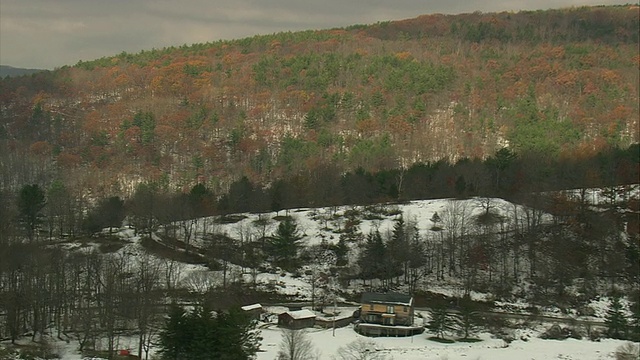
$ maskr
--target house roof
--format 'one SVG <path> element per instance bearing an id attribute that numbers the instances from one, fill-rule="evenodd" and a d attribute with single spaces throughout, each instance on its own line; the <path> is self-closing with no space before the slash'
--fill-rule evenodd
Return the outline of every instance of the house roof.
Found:
<path id="1" fill-rule="evenodd" d="M 413 302 L 412 296 L 404 294 L 391 292 L 387 293 L 372 293 L 368 292 L 362 294 L 361 303 L 372 303 L 393 304 L 397 304 L 402 305 L 411 306 Z"/>
<path id="2" fill-rule="evenodd" d="M 312 311 L 305 309 L 301 310 L 295 311 L 288 311 L 282 314 L 287 314 L 292 318 L 297 320 L 301 319 L 314 318 L 317 316 Z"/>

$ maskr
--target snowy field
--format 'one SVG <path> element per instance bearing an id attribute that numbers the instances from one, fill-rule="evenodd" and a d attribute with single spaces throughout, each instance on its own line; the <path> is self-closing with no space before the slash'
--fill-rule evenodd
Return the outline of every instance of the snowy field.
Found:
<path id="1" fill-rule="evenodd" d="M 359 338 L 372 341 L 375 345 L 372 350 L 390 360 L 527 360 L 549 360 L 553 359 L 574 360 L 595 360 L 614 359 L 614 350 L 626 342 L 608 339 L 597 342 L 569 339 L 561 341 L 539 339 L 533 331 L 525 331 L 516 335 L 526 340 L 516 340 L 508 344 L 499 339 L 492 339 L 490 334 L 480 334 L 481 342 L 473 343 L 465 343 L 443 344 L 427 339 L 431 334 L 425 333 L 411 337 L 389 338 L 383 337 L 373 338 L 365 337 L 358 334 L 350 327 L 336 329 L 334 337 L 332 329 L 310 329 L 308 334 L 320 356 L 319 359 L 334 359 L 339 348 L 355 341 Z M 274 326 L 262 331 L 263 340 L 261 348 L 264 351 L 257 354 L 257 360 L 275 360 L 278 351 L 281 335 L 280 330 Z"/>
<path id="2" fill-rule="evenodd" d="M 359 339 L 365 340 L 370 343 L 369 351 L 386 360 L 553 360 L 594 360 L 615 359 L 615 350 L 627 342 L 619 340 L 605 339 L 598 342 L 571 339 L 561 340 L 544 340 L 539 338 L 540 332 L 535 330 L 517 330 L 515 334 L 517 339 L 510 343 L 494 338 L 488 333 L 482 333 L 478 336 L 482 341 L 474 343 L 457 342 L 452 344 L 443 344 L 428 339 L 433 335 L 428 332 L 410 337 L 366 337 L 356 333 L 351 326 L 336 329 L 334 334 L 333 329 L 306 329 L 307 335 L 313 345 L 314 351 L 318 356 L 318 360 L 344 360 L 337 356 L 339 349 Z M 281 330 L 274 324 L 262 325 L 261 332 L 262 339 L 260 350 L 257 354 L 257 360 L 276 360 L 281 340 Z M 85 358 L 76 352 L 77 343 L 73 342 L 67 344 L 60 342 L 53 345 L 61 356 L 60 360 L 102 360 L 97 358 Z M 134 338 L 120 338 L 119 348 L 135 349 L 137 345 Z M 153 352 L 149 359 L 154 359 Z"/>
<path id="3" fill-rule="evenodd" d="M 384 337 L 370 338 L 357 334 L 351 326 L 335 330 L 335 337 L 332 329 L 308 329 L 308 336 L 321 359 L 341 359 L 337 357 L 338 349 L 361 338 L 370 342 L 372 351 L 388 360 L 421 360 L 425 359 L 450 360 L 458 359 L 471 360 L 510 360 L 529 359 L 542 360 L 549 359 L 582 360 L 613 359 L 615 350 L 626 342 L 606 338 L 598 342 L 570 339 L 561 341 L 540 339 L 540 335 L 551 324 L 539 324 L 536 329 L 513 330 L 514 341 L 508 343 L 487 333 L 479 333 L 480 342 L 444 344 L 428 339 L 433 335 L 428 332 L 410 337 L 388 338 Z M 414 223 L 420 234 L 428 236 L 434 224 L 433 218 L 436 211 L 441 217 L 454 208 L 467 210 L 470 217 L 486 210 L 486 199 L 452 200 L 451 199 L 413 201 L 405 204 L 387 205 L 383 212 L 381 206 L 357 207 L 362 214 L 375 216 L 363 217 L 359 225 L 360 232 L 366 235 L 374 228 L 383 233 L 391 231 L 398 214 L 402 213 L 406 223 Z M 344 226 L 345 220 L 344 213 L 354 207 L 344 206 L 332 208 L 310 209 L 295 209 L 285 212 L 295 219 L 301 232 L 305 235 L 304 242 L 307 246 L 338 241 L 340 231 Z M 272 219 L 278 215 L 283 216 L 285 211 L 277 213 L 257 214 L 238 214 L 242 220 L 231 223 L 218 223 L 213 218 L 199 219 L 194 222 L 192 245 L 203 245 L 203 235 L 210 233 L 223 233 L 235 239 L 256 240 L 259 232 L 271 234 L 275 231 L 278 221 L 271 221 L 261 229 L 255 224 L 258 219 Z M 286 272 L 257 274 L 257 282 L 264 285 L 269 284 L 280 294 L 293 295 L 300 300 L 310 300 L 311 286 L 306 276 L 295 277 Z M 257 355 L 258 360 L 276 360 L 281 338 L 281 330 L 274 324 L 261 324 L 261 350 Z M 117 251 L 133 257 L 142 256 L 146 251 L 132 229 L 125 227 L 114 233 L 128 244 Z M 194 273 L 208 274 L 212 286 L 222 278 L 220 274 L 202 265 L 182 264 L 178 281 L 183 286 Z M 522 213 L 524 208 L 500 199 L 492 199 L 490 204 L 492 212 L 499 214 L 507 224 L 512 219 L 514 212 Z M 429 283 L 426 290 L 450 296 L 460 296 L 461 290 L 456 283 L 436 283 L 426 279 Z M 60 342 L 53 344 L 63 360 L 83 360 L 77 353 L 77 341 L 68 343 Z M 593 298 L 590 305 L 594 310 L 594 316 L 587 320 L 602 321 L 609 303 L 608 297 Z M 495 301 L 496 308 L 516 312 L 518 308 L 526 309 L 530 304 L 524 303 Z M 120 338 L 118 349 L 137 349 L 135 339 Z M 251 281 L 250 274 L 242 273 L 240 267 L 231 265 L 230 277 L 243 277 L 246 282 Z M 567 316 L 580 319 L 576 314 L 560 314 L 558 309 L 541 309 L 540 315 Z M 488 300 L 492 294 L 472 293 L 472 297 L 478 300 Z M 343 291 L 360 292 L 357 283 Z M 83 251 L 87 251 L 99 244 L 83 244 Z M 603 197 L 592 191 L 591 196 L 595 202 Z M 65 244 L 68 249 L 80 248 L 80 244 Z M 636 185 L 632 196 L 637 196 L 639 187 Z M 550 219 L 545 214 L 542 221 Z M 184 234 L 177 233 L 178 240 Z M 270 310 L 276 314 L 281 311 Z"/>

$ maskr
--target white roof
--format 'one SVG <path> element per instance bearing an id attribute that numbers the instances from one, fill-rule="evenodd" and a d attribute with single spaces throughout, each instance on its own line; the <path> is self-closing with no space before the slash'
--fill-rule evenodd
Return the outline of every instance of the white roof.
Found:
<path id="1" fill-rule="evenodd" d="M 262 308 L 261 304 L 257 303 L 257 304 L 248 305 L 244 306 L 241 307 L 242 310 L 247 311 L 258 309 L 260 309 Z"/>
<path id="2" fill-rule="evenodd" d="M 287 311 L 286 313 L 290 315 L 293 319 L 301 319 L 312 318 L 316 317 L 315 313 L 309 310 L 305 309 L 301 310 L 295 311 Z"/>

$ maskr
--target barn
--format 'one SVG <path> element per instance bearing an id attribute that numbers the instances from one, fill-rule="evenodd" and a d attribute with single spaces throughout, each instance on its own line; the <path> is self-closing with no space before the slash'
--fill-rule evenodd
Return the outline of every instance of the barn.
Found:
<path id="1" fill-rule="evenodd" d="M 309 310 L 303 309 L 304 310 L 292 311 L 288 311 L 281 313 L 278 317 L 278 326 L 290 329 L 296 329 L 309 328 L 315 325 L 316 314 Z"/>

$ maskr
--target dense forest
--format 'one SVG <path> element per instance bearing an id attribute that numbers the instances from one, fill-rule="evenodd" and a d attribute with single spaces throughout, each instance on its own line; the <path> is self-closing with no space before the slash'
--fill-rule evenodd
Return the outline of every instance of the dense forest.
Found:
<path id="1" fill-rule="evenodd" d="M 583 159 L 638 143 L 638 36 L 639 16 L 636 6 L 586 7 L 532 12 L 447 15 L 425 15 L 412 19 L 326 30 L 285 33 L 120 54 L 28 76 L 0 79 L 0 144 L 4 150 L 0 156 L 0 188 L 16 191 L 24 184 L 36 183 L 47 187 L 57 179 L 80 197 L 130 196 L 140 182 L 164 183 L 173 191 L 185 191 L 200 182 L 219 195 L 229 190 L 232 183 L 244 177 L 262 189 L 295 177 L 315 178 L 327 168 L 342 174 L 359 169 L 370 173 L 438 162 L 485 161 L 503 148 L 540 163 L 540 177 L 545 177 L 545 165 L 573 159 Z"/>

